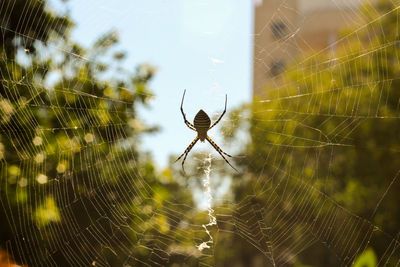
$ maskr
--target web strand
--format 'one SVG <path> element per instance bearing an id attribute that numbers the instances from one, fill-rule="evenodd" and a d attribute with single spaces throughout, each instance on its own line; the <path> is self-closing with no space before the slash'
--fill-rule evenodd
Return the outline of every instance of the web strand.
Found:
<path id="1" fill-rule="evenodd" d="M 204 229 L 206 233 L 209 238 L 209 240 L 204 242 L 199 245 L 196 245 L 199 251 L 203 251 L 201 250 L 206 249 L 212 248 L 209 246 L 212 245 L 214 241 L 209 229 L 207 228 L 217 224 L 216 218 L 214 214 L 214 210 L 212 208 L 212 202 L 213 198 L 212 197 L 210 179 L 211 171 L 211 167 L 212 157 L 210 153 L 206 159 L 205 160 L 206 165 L 207 163 L 205 170 L 204 168 L 205 177 L 203 181 L 204 193 L 205 194 L 207 198 L 207 204 L 206 202 L 209 220 L 210 221 L 206 224 L 201 225 Z"/>

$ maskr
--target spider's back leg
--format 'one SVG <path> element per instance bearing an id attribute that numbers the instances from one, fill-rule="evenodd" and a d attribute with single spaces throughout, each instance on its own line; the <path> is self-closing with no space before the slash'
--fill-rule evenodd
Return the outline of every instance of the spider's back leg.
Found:
<path id="1" fill-rule="evenodd" d="M 199 139 L 197 136 L 192 142 L 186 149 L 177 159 L 175 162 L 179 160 L 181 157 L 185 155 L 185 156 L 182 162 L 182 168 L 184 172 L 184 163 L 188 154 Z"/>
<path id="2" fill-rule="evenodd" d="M 230 163 L 224 156 L 223 154 L 228 155 L 226 156 L 233 157 L 223 151 L 222 150 L 211 138 L 207 136 L 206 139 L 216 150 L 218 152 L 228 165 L 230 165 L 234 170 L 238 172 L 238 170 L 232 165 Z"/>

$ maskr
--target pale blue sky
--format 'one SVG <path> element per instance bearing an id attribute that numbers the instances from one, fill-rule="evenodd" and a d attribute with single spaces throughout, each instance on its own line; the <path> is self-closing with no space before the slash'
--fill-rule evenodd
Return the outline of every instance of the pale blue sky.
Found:
<path id="1" fill-rule="evenodd" d="M 132 70 L 139 63 L 147 62 L 158 67 L 158 71 L 151 85 L 152 89 L 156 96 L 150 110 L 142 109 L 141 113 L 148 124 L 158 124 L 162 128 L 160 132 L 143 140 L 143 149 L 150 151 L 159 167 L 167 166 L 168 155 L 182 153 L 196 135 L 184 125 L 179 109 L 183 90 L 187 89 L 184 106 L 188 118 L 191 122 L 198 110 L 203 108 L 211 117 L 217 112 L 222 112 L 224 105 L 224 95 L 228 93 L 228 110 L 248 100 L 251 95 L 253 1 L 211 0 L 190 1 L 186 0 L 140 0 L 128 1 L 116 0 L 112 1 L 98 0 L 71 0 L 67 2 L 73 19 L 77 24 L 73 33 L 73 38 L 87 47 L 101 34 L 111 29 L 119 30 L 121 43 L 120 47 L 129 54 L 124 66 Z M 217 143 L 221 142 L 218 129 L 213 129 L 210 135 Z M 198 144 L 195 149 L 212 150 L 209 144 Z"/>

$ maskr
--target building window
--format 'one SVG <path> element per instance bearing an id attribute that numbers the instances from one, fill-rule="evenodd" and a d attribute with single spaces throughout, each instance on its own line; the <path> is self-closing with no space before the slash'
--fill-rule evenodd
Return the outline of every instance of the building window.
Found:
<path id="1" fill-rule="evenodd" d="M 278 61 L 274 61 L 271 63 L 269 72 L 272 77 L 280 75 L 284 70 L 285 68 L 285 64 L 283 60 L 276 60 Z"/>
<path id="2" fill-rule="evenodd" d="M 280 39 L 284 37 L 287 33 L 288 29 L 286 25 L 281 21 L 274 21 L 276 22 L 272 22 L 270 26 L 271 30 L 272 33 L 275 38 Z"/>

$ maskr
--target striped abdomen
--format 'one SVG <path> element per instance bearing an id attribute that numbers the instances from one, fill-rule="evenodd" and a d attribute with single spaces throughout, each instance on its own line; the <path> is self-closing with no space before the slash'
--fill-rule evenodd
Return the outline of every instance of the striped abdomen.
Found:
<path id="1" fill-rule="evenodd" d="M 200 110 L 196 115 L 194 119 L 194 126 L 198 133 L 199 140 L 203 142 L 206 139 L 207 135 L 207 131 L 208 131 L 211 124 L 211 121 L 208 115 L 202 110 Z"/>

